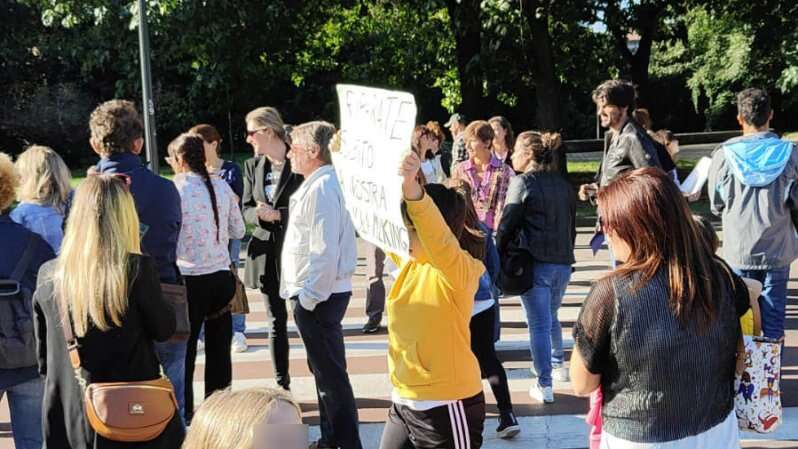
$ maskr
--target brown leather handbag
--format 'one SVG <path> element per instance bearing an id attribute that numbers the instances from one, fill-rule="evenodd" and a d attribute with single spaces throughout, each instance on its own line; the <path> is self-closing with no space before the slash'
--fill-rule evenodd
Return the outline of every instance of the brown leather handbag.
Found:
<path id="1" fill-rule="evenodd" d="M 161 283 L 160 285 L 163 299 L 174 307 L 176 320 L 176 326 L 174 334 L 169 341 L 187 341 L 190 335 L 190 324 L 187 297 L 187 293 L 185 285 L 179 284 L 173 284 Z"/>
<path id="2" fill-rule="evenodd" d="M 230 310 L 232 314 L 246 314 L 250 313 L 250 310 L 245 286 L 239 277 L 236 267 L 231 265 L 231 271 L 235 279 L 236 285 L 235 293 L 230 303 Z"/>
<path id="3" fill-rule="evenodd" d="M 106 439 L 119 442 L 144 442 L 152 440 L 161 435 L 174 416 L 178 408 L 177 402 L 172 384 L 162 373 L 159 379 L 146 381 L 88 383 L 81 369 L 81 359 L 78 351 L 79 345 L 74 335 L 70 318 L 57 301 L 62 320 L 62 328 L 72 366 L 84 393 L 84 411 L 89 424 L 96 433 Z"/>

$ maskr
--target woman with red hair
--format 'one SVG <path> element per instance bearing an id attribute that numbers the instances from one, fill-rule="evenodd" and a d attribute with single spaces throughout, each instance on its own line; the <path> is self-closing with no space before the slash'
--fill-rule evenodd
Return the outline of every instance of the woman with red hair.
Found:
<path id="1" fill-rule="evenodd" d="M 594 284 L 583 305 L 573 331 L 575 344 L 571 362 L 571 376 L 574 392 L 586 396 L 601 386 L 603 394 L 601 447 L 626 448 L 739 448 L 738 426 L 734 410 L 735 355 L 741 336 L 739 318 L 750 308 L 747 289 L 722 260 L 718 259 L 702 236 L 680 191 L 662 169 L 642 168 L 624 174 L 598 192 L 598 205 L 602 228 L 619 263 L 618 268 Z"/>

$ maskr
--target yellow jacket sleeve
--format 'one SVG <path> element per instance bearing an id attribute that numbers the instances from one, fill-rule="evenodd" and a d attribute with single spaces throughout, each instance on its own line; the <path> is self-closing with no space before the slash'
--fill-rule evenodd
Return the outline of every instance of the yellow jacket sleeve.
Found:
<path id="1" fill-rule="evenodd" d="M 430 264 L 435 268 L 441 271 L 452 288 L 457 290 L 472 285 L 478 285 L 479 279 L 485 269 L 482 262 L 474 258 L 466 251 L 461 248 L 459 242 L 449 228 L 437 207 L 429 196 L 425 194 L 422 198 L 416 201 L 405 200 L 408 214 L 412 221 L 421 245 Z"/>

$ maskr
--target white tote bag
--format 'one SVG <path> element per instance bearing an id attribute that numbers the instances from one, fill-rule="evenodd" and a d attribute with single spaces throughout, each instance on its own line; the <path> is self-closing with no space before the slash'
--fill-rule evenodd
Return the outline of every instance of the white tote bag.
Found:
<path id="1" fill-rule="evenodd" d="M 782 408 L 779 383 L 781 358 L 781 344 L 778 340 L 762 337 L 744 336 L 745 348 L 745 369 L 741 375 L 736 375 L 735 382 L 735 409 L 740 429 L 760 433 L 771 433 L 782 423 Z"/>

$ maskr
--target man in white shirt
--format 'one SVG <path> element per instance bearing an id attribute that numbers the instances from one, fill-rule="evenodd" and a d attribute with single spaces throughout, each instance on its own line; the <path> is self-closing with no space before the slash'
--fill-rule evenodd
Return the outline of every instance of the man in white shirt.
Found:
<path id="1" fill-rule="evenodd" d="M 315 378 L 321 424 L 321 438 L 314 446 L 321 448 L 362 449 L 358 429 L 358 416 L 353 393 L 346 369 L 345 349 L 341 324 L 351 296 L 351 277 L 355 271 L 357 256 L 354 226 L 344 204 L 343 194 L 331 161 L 330 143 L 336 131 L 334 125 L 316 120 L 299 126 L 292 131 L 292 145 L 288 154 L 292 171 L 303 176 L 304 181 L 290 198 L 289 217 L 282 253 L 280 294 L 284 298 L 290 298 L 295 322 L 306 348 L 308 362 Z"/>

